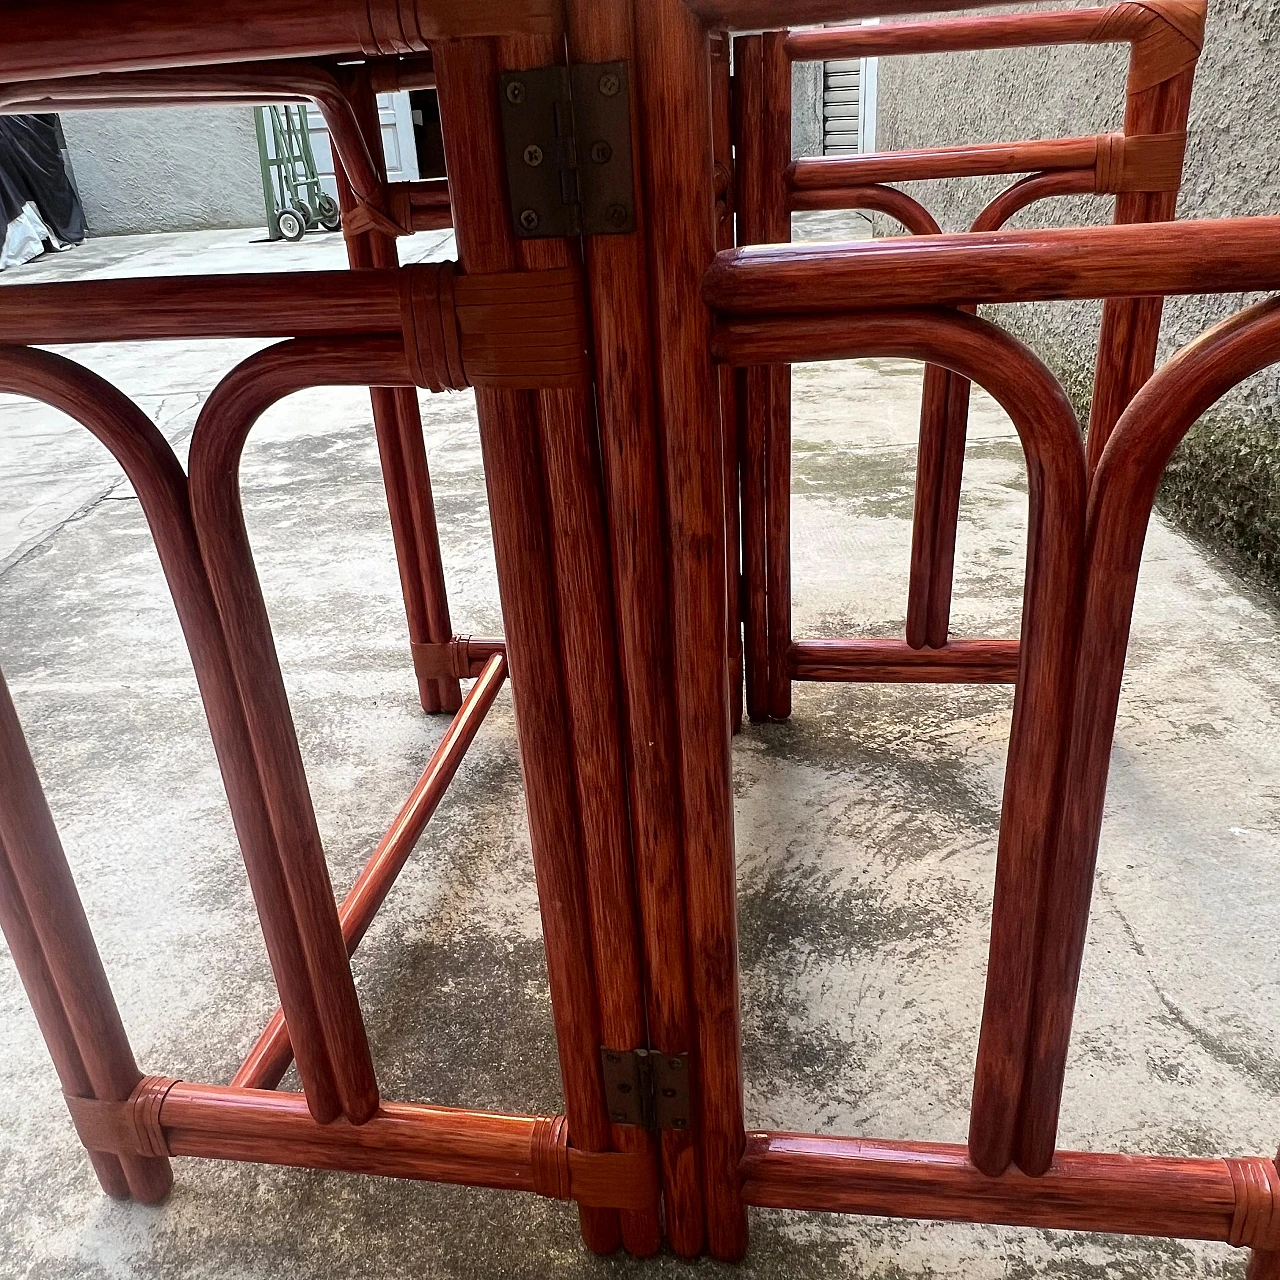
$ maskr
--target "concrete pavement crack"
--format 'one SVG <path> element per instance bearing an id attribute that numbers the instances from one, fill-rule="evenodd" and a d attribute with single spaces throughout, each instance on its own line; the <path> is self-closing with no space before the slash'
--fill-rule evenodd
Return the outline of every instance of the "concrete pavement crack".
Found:
<path id="1" fill-rule="evenodd" d="M 1119 921 L 1136 955 L 1142 959 L 1148 982 L 1167 1015 L 1166 1022 L 1180 1028 L 1216 1062 L 1240 1072 L 1274 1096 L 1280 1096 L 1280 1061 L 1263 1053 L 1231 1043 L 1194 1021 L 1160 985 L 1147 958 L 1146 950 L 1103 875 L 1099 875 L 1097 883 L 1100 892 Z"/>
<path id="2" fill-rule="evenodd" d="M 58 534 L 71 525 L 89 516 L 102 504 L 110 499 L 117 489 L 126 483 L 126 476 L 120 475 L 108 486 L 67 516 L 53 524 L 30 545 L 12 558 L 0 563 L 0 580 L 4 579 L 16 568 L 23 563 L 36 552 L 50 543 Z"/>

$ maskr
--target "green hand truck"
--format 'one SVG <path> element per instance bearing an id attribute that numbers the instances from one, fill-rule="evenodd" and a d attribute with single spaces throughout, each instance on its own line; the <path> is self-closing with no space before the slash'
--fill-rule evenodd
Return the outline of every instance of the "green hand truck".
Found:
<path id="1" fill-rule="evenodd" d="M 337 202 L 322 188 L 311 144 L 306 104 L 256 107 L 255 114 L 263 188 L 270 240 L 300 241 L 308 230 L 319 228 L 331 232 L 341 229 L 341 216 Z"/>

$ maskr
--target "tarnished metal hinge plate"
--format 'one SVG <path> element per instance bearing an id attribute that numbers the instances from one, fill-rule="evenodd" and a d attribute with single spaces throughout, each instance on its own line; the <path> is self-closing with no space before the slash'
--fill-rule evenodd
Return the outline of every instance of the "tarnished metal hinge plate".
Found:
<path id="1" fill-rule="evenodd" d="M 635 205 L 631 139 L 630 90 L 627 63 L 621 61 L 544 67 L 500 75 L 499 95 L 513 224 L 517 237 L 530 238 L 629 233 L 635 230 Z"/>
<path id="2" fill-rule="evenodd" d="M 602 1047 L 601 1052 L 606 1098 L 611 1121 L 616 1124 L 641 1126 L 646 1128 L 686 1130 L 691 1126 L 689 1069 L 688 1054 L 668 1055 L 649 1050 L 618 1050 Z"/>

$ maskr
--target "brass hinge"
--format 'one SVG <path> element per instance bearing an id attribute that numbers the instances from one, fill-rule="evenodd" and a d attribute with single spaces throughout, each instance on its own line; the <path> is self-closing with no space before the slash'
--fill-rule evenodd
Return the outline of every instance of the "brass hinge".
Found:
<path id="1" fill-rule="evenodd" d="M 635 201 L 632 157 L 629 76 L 626 61 L 551 66 L 501 74 L 499 87 L 509 191 L 515 234 L 521 238 L 533 238 L 632 233 L 635 229 Z"/>
<path id="2" fill-rule="evenodd" d="M 602 1046 L 601 1052 L 607 1107 L 613 1124 L 640 1126 L 651 1129 L 687 1130 L 691 1127 L 690 1080 L 688 1054 L 672 1055 L 650 1050 L 617 1050 Z"/>

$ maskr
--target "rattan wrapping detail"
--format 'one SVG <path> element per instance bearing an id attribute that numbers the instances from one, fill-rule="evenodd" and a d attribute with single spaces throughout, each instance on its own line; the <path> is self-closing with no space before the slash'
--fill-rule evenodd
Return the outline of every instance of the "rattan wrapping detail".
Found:
<path id="1" fill-rule="evenodd" d="M 108 1101 L 66 1095 L 68 1109 L 81 1141 L 87 1149 L 148 1157 L 168 1156 L 169 1152 L 160 1122 L 160 1112 L 165 1098 L 178 1079 L 160 1076 L 145 1076 L 127 1101 Z"/>
<path id="2" fill-rule="evenodd" d="M 1100 193 L 1175 191 L 1180 187 L 1186 143 L 1186 132 L 1129 135 L 1117 132 L 1098 136 L 1095 166 L 1095 192 Z"/>
<path id="3" fill-rule="evenodd" d="M 587 319 L 580 274 L 575 268 L 468 276 L 457 273 L 453 263 L 415 264 L 401 270 L 401 311 L 409 368 L 417 385 L 436 391 L 463 389 L 468 386 L 532 389 L 580 385 L 588 375 Z"/>
<path id="4" fill-rule="evenodd" d="M 367 0 L 365 28 L 360 37 L 362 47 L 368 55 L 396 56 L 401 54 L 428 52 L 430 40 L 491 34 L 496 31 L 509 30 L 514 33 L 554 35 L 562 21 L 559 4 L 554 0 L 489 0 L 488 5 L 481 5 L 472 0 Z"/>
<path id="5" fill-rule="evenodd" d="M 383 191 L 387 206 L 385 211 L 363 201 L 359 202 L 343 216 L 343 231 L 348 236 L 377 232 L 394 237 L 413 235 L 411 196 L 408 183 L 384 184 Z"/>
<path id="6" fill-rule="evenodd" d="M 454 263 L 420 264 L 404 268 L 401 274 L 401 310 L 406 349 L 410 370 L 416 384 L 434 392 L 465 389 L 470 383 L 463 363 L 454 294 Z"/>
<path id="7" fill-rule="evenodd" d="M 1197 62 L 1203 44 L 1204 30 L 1204 0 L 1125 0 L 1105 13 L 1092 36 L 1095 43 L 1129 42 L 1134 45 L 1126 91 L 1130 94 L 1136 94 L 1172 78 Z"/>
<path id="8" fill-rule="evenodd" d="M 570 1171 L 569 1166 L 567 1121 L 565 1116 L 539 1117 L 535 1127 L 531 1147 L 533 1174 L 533 1189 L 538 1194 L 557 1199 L 568 1199 L 570 1195 Z"/>
<path id="9" fill-rule="evenodd" d="M 1273 1161 L 1263 1156 L 1227 1159 L 1236 1195 L 1235 1211 L 1228 1240 L 1233 1246 L 1272 1250 L 1280 1249 L 1280 1175 Z"/>

